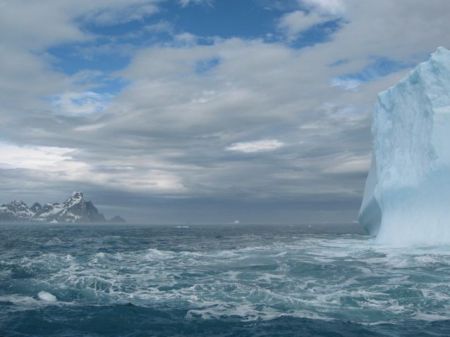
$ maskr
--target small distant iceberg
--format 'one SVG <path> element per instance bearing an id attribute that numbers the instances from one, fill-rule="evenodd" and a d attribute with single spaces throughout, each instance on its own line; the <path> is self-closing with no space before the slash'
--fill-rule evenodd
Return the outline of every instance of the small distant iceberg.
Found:
<path id="1" fill-rule="evenodd" d="M 48 302 L 57 302 L 57 297 L 50 293 L 45 291 L 40 291 L 38 294 L 38 298 L 43 301 Z"/>
<path id="2" fill-rule="evenodd" d="M 420 64 L 404 79 L 394 86 L 379 94 L 378 101 L 374 113 L 372 129 L 373 139 L 373 155 L 371 168 L 367 179 L 358 221 L 381 243 L 408 244 L 427 244 L 450 243 L 450 56 L 450 51 L 440 46 L 428 61 Z"/>

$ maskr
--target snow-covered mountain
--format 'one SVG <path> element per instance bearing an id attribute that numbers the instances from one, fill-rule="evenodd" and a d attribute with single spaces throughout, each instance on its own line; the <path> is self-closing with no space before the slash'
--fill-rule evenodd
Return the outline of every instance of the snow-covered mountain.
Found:
<path id="1" fill-rule="evenodd" d="M 71 197 L 62 203 L 55 203 L 42 205 L 38 203 L 34 203 L 30 208 L 24 201 L 14 201 L 0 206 L 0 221 L 29 222 L 41 222 L 76 223 L 87 223 L 106 222 L 104 215 L 100 213 L 91 201 L 86 201 L 82 192 L 74 192 Z"/>

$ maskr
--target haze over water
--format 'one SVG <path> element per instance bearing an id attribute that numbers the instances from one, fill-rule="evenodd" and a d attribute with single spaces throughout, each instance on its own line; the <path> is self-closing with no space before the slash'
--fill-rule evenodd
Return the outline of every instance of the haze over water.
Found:
<path id="1" fill-rule="evenodd" d="M 0 233 L 0 335 L 5 336 L 300 336 L 448 336 L 450 332 L 450 254 L 447 247 L 414 247 L 407 249 L 379 245 L 367 236 L 361 234 L 358 226 L 245 226 L 241 225 L 211 226 L 164 226 L 2 225 Z"/>

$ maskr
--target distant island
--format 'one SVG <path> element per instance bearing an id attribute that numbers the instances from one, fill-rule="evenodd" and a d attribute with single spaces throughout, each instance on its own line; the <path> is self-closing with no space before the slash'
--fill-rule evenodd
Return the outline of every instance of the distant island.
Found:
<path id="1" fill-rule="evenodd" d="M 42 205 L 37 202 L 30 207 L 24 202 L 15 200 L 9 203 L 0 206 L 0 222 L 29 222 L 52 223 L 123 223 L 127 222 L 120 216 L 115 216 L 111 219 L 107 220 L 103 214 L 101 214 L 91 201 L 86 201 L 82 192 L 75 192 L 67 200 L 62 203 L 49 203 Z"/>

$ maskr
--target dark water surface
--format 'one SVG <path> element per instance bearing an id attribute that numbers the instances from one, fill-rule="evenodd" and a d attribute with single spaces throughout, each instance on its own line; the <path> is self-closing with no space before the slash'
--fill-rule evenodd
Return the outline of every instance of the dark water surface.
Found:
<path id="1" fill-rule="evenodd" d="M 316 227 L 294 226 L 134 226 L 40 225 L 0 225 L 0 336 L 233 336 L 450 336 L 450 247 L 396 248 L 378 245 L 366 236 L 356 233 L 353 226 Z"/>

